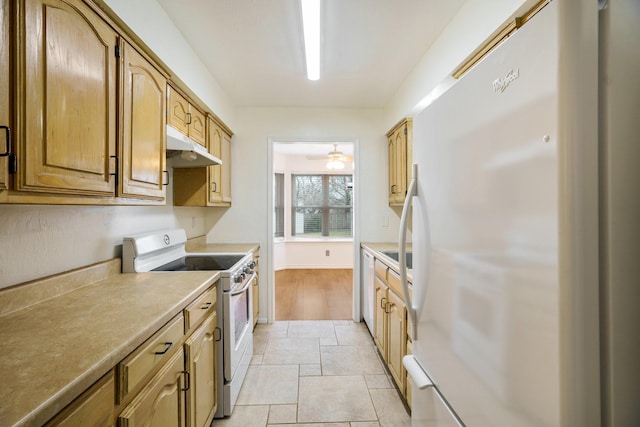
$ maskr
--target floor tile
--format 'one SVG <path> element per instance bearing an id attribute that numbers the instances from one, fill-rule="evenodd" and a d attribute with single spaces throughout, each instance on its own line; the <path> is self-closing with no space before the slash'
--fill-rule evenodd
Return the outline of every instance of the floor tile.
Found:
<path id="1" fill-rule="evenodd" d="M 335 337 L 334 325 L 332 321 L 289 321 L 288 336 L 290 338 L 299 337 L 313 337 L 317 338 L 324 337 Z"/>
<path id="2" fill-rule="evenodd" d="M 270 338 L 266 346 L 262 361 L 263 365 L 278 364 L 283 364 L 287 365 L 296 364 L 320 364 L 320 348 L 318 338 Z"/>
<path id="3" fill-rule="evenodd" d="M 249 368 L 242 388 L 237 401 L 237 405 L 285 404 L 296 403 L 298 395 L 298 380 L 299 370 L 297 365 L 252 365 Z"/>
<path id="4" fill-rule="evenodd" d="M 348 423 L 314 423 L 308 424 L 310 423 L 306 423 L 302 424 L 269 424 L 269 427 L 350 427 Z"/>
<path id="5" fill-rule="evenodd" d="M 330 377 L 326 376 L 316 377 L 301 377 L 298 406 L 298 422 L 302 423 L 325 422 L 372 421 L 378 419 L 365 383 L 363 375 L 351 376 Z"/>
<path id="6" fill-rule="evenodd" d="M 251 365 L 258 365 L 262 364 L 262 360 L 263 356 L 262 354 L 254 354 L 251 359 L 250 364 Z"/>
<path id="7" fill-rule="evenodd" d="M 269 411 L 269 405 L 251 406 L 238 406 L 236 405 L 232 413 L 231 417 L 220 419 L 215 419 L 213 424 L 217 427 L 264 427 L 267 422 Z"/>
<path id="8" fill-rule="evenodd" d="M 338 345 L 375 345 L 369 332 L 363 324 L 354 324 L 341 326 L 337 325 L 335 327 L 335 331 L 338 343 Z"/>
<path id="9" fill-rule="evenodd" d="M 394 389 L 373 389 L 369 390 L 378 418 L 381 427 L 411 427 L 411 420 L 396 390 Z"/>
<path id="10" fill-rule="evenodd" d="M 369 389 L 379 389 L 394 388 L 393 384 L 389 379 L 387 375 L 383 374 L 378 375 L 365 375 L 365 381 Z"/>
<path id="11" fill-rule="evenodd" d="M 380 427 L 380 424 L 377 422 L 352 422 L 350 425 L 350 427 Z"/>
<path id="12" fill-rule="evenodd" d="M 297 418 L 297 405 L 271 405 L 269 411 L 268 424 L 274 424 L 286 423 L 288 424 L 296 422 Z"/>
<path id="13" fill-rule="evenodd" d="M 319 363 L 317 364 L 301 364 L 300 367 L 300 376 L 318 376 L 322 375 L 321 369 L 321 365 Z"/>
<path id="14" fill-rule="evenodd" d="M 321 337 L 320 339 L 319 337 L 320 343 L 320 345 L 325 346 L 334 346 L 338 345 L 338 342 L 336 337 Z"/>
<path id="15" fill-rule="evenodd" d="M 352 375 L 381 374 L 385 373 L 383 366 L 378 358 L 375 350 L 373 346 L 321 346 L 321 351 L 322 369 L 323 375 Z"/>

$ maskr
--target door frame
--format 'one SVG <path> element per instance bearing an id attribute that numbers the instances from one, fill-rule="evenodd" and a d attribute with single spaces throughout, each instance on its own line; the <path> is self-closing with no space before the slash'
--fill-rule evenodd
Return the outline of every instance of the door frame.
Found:
<path id="1" fill-rule="evenodd" d="M 267 319 L 260 319 L 269 323 L 275 322 L 275 274 L 273 258 L 274 250 L 274 236 L 273 217 L 274 207 L 273 180 L 274 168 L 273 164 L 274 144 L 278 143 L 323 144 L 341 144 L 348 143 L 353 144 L 353 160 L 354 164 L 353 171 L 353 240 L 352 244 L 353 256 L 352 313 L 352 320 L 359 323 L 361 319 L 360 266 L 360 206 L 359 183 L 360 179 L 359 154 L 359 139 L 351 137 L 339 138 L 304 138 L 282 137 L 268 137 L 268 169 L 267 190 L 268 205 L 267 218 L 268 225 L 267 272 Z"/>

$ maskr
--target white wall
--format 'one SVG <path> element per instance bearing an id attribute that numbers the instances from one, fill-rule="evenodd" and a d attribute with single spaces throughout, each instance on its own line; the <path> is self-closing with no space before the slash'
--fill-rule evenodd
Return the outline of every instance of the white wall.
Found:
<path id="1" fill-rule="evenodd" d="M 164 228 L 178 227 L 185 228 L 189 238 L 204 234 L 204 208 L 181 208 L 169 206 L 148 207 L 134 206 L 111 207 L 97 206 L 0 205 L 0 289 L 9 286 L 121 256 L 121 248 L 123 237 L 130 234 Z"/>

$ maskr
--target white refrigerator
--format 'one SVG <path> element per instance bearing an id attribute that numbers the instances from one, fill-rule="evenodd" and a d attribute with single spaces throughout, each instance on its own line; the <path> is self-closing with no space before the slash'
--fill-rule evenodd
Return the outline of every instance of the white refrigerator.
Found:
<path id="1" fill-rule="evenodd" d="M 613 377 L 625 378 L 617 367 L 614 353 L 627 357 L 640 355 L 638 335 L 627 324 L 626 338 L 631 342 L 611 351 L 615 309 L 602 308 L 614 299 L 607 296 L 604 240 L 610 239 L 604 217 L 608 210 L 602 178 L 604 166 L 603 98 L 609 89 L 598 83 L 602 78 L 606 25 L 599 19 L 597 1 L 553 0 L 449 89 L 414 117 L 414 175 L 401 220 L 403 227 L 412 216 L 413 280 L 412 298 L 405 288 L 413 353 L 403 360 L 412 382 L 412 426 L 507 426 L 511 427 L 637 425 L 640 404 L 637 381 L 628 381 L 626 388 L 617 389 Z M 628 0 L 627 13 L 640 18 L 640 2 Z M 632 207 L 638 214 L 638 191 L 620 185 L 635 202 Z M 635 39 L 636 50 L 629 50 L 632 66 L 637 67 L 640 38 Z M 628 289 L 629 306 L 640 302 L 637 290 Z M 600 2 L 600 7 L 621 7 L 621 1 Z M 407 228 L 400 231 L 401 258 Z M 638 314 L 630 314 L 619 321 L 638 321 Z M 640 287 L 636 266 L 634 275 L 627 278 Z M 637 234 L 639 226 L 630 224 L 629 232 Z M 638 380 L 636 367 L 626 373 Z M 638 94 L 636 76 L 631 93 Z M 638 155 L 638 148 L 629 148 L 629 154 Z M 637 133 L 630 147 L 639 145 Z"/>

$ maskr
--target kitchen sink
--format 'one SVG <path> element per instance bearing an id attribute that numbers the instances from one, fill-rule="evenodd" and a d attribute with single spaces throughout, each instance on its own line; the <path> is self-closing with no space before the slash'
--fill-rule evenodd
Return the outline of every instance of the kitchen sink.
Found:
<path id="1" fill-rule="evenodd" d="M 398 259 L 398 251 L 382 251 L 382 255 L 383 254 L 396 261 L 397 263 Z M 407 268 L 412 269 L 412 252 L 408 251 L 406 253 L 406 264 Z"/>

